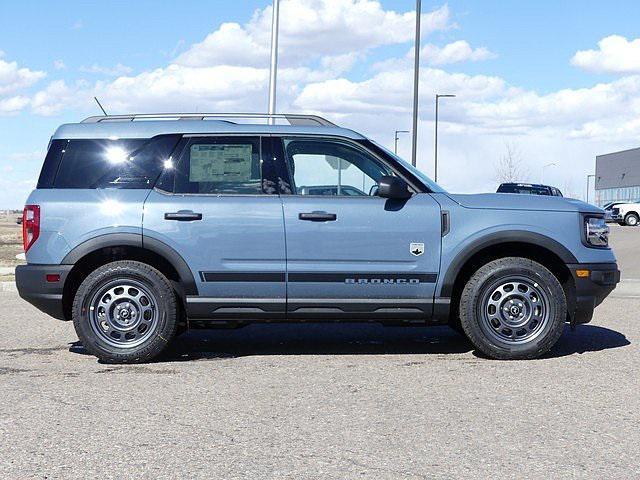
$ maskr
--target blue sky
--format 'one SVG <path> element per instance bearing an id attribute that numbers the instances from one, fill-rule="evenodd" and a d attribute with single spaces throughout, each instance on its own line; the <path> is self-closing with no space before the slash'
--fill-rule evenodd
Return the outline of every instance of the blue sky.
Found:
<path id="1" fill-rule="evenodd" d="M 433 65 L 425 60 L 420 152 L 422 168 L 430 174 L 432 115 L 431 93 L 444 88 L 460 95 L 443 113 L 442 157 L 456 175 L 443 174 L 445 187 L 457 191 L 493 190 L 495 181 L 486 172 L 501 155 L 506 143 L 515 144 L 535 181 L 540 162 L 557 161 L 562 165 L 547 174 L 562 189 L 568 181 L 580 195 L 583 176 L 591 170 L 595 155 L 614 149 L 637 147 L 640 127 L 633 123 L 639 72 L 634 65 L 616 66 L 616 51 L 607 51 L 580 65 L 571 62 L 577 51 L 599 50 L 598 42 L 612 35 L 623 37 L 630 43 L 640 36 L 640 1 L 558 1 L 518 2 L 469 1 L 423 2 L 423 14 L 437 13 L 422 42 L 438 50 L 455 42 L 466 42 L 472 51 L 466 57 Z M 270 1 L 189 1 L 179 2 L 138 0 L 101 2 L 42 1 L 0 2 L 0 60 L 8 72 L 4 87 L 0 62 L 0 207 L 19 207 L 36 178 L 49 137 L 58 125 L 97 113 L 90 96 L 100 94 L 109 110 L 123 114 L 118 108 L 152 111 L 176 106 L 188 110 L 222 108 L 227 90 L 235 95 L 231 107 L 264 111 L 264 56 L 252 56 L 256 44 L 267 48 L 268 31 L 260 33 L 260 14 L 267 18 Z M 412 45 L 410 22 L 400 17 L 413 11 L 414 1 L 330 0 L 283 0 L 283 16 L 289 11 L 282 55 L 284 72 L 282 104 L 292 110 L 317 111 L 362 129 L 385 144 L 391 144 L 390 123 L 406 129 L 410 120 L 410 89 L 397 90 L 411 72 L 405 57 Z M 389 22 L 404 33 L 375 32 L 382 28 L 372 13 L 372 22 L 351 36 L 327 20 L 336 10 L 348 17 L 359 3 L 383 15 L 399 14 Z M 235 55 L 234 44 L 218 45 L 227 33 L 223 32 L 204 45 L 203 41 L 226 23 L 236 23 L 240 26 L 233 32 L 251 37 L 252 47 Z M 335 28 L 344 35 L 331 46 L 332 37 L 305 33 L 309 9 L 323 14 L 323 32 Z M 152 91 L 164 82 L 180 82 L 180 88 Z M 2 101 L 20 102 L 24 106 L 2 110 Z M 226 73 L 238 87 L 217 83 Z M 380 112 L 390 106 L 387 120 L 380 122 Z M 481 164 L 484 176 L 469 172 Z M 238 89 L 247 92 L 244 99 L 237 98 Z M 183 98 L 180 91 L 193 92 Z M 409 154 L 404 144 L 400 153 Z"/>

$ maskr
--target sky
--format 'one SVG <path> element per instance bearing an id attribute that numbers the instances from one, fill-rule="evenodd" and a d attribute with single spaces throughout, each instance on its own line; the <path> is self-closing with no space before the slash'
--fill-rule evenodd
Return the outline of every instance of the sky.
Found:
<path id="1" fill-rule="evenodd" d="M 496 165 L 508 150 L 515 151 L 524 168 L 523 181 L 551 183 L 573 196 L 585 197 L 586 175 L 593 173 L 596 155 L 640 146 L 640 1 L 563 1 L 509 2 L 489 0 L 453 0 L 446 3 L 423 1 L 423 18 L 418 167 L 432 176 L 434 149 L 434 94 L 456 94 L 456 98 L 441 100 L 439 132 L 439 183 L 452 192 L 483 192 L 497 189 Z M 50 137 L 59 125 L 100 113 L 92 97 L 97 95 L 110 113 L 267 111 L 271 1 L 200 1 L 20 1 L 0 1 L 0 208 L 21 208 L 37 179 Z M 281 0 L 281 37 L 278 112 L 317 113 L 345 127 L 352 128 L 391 148 L 395 130 L 410 130 L 411 120 L 415 2 L 410 0 Z M 410 137 L 402 136 L 398 145 L 401 156 L 410 159 Z"/>

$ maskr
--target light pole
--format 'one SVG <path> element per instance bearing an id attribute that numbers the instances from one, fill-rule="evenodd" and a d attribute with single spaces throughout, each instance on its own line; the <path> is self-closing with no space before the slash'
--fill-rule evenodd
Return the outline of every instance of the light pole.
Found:
<path id="1" fill-rule="evenodd" d="M 273 0 L 272 13 L 272 25 L 271 48 L 270 78 L 269 89 L 269 102 L 268 111 L 269 115 L 274 115 L 276 112 L 276 97 L 278 53 L 279 20 L 279 0 Z M 275 118 L 270 116 L 269 121 L 270 124 L 275 124 Z"/>
<path id="2" fill-rule="evenodd" d="M 595 178 L 595 174 L 589 174 L 591 175 L 587 175 L 586 194 L 586 203 L 589 203 L 589 180 L 591 177 Z"/>
<path id="3" fill-rule="evenodd" d="M 395 133 L 394 148 L 394 152 L 397 156 L 398 150 L 398 145 L 399 137 L 398 135 L 402 133 L 410 133 L 409 131 L 401 130 L 396 130 Z"/>
<path id="4" fill-rule="evenodd" d="M 419 92 L 419 73 L 420 51 L 421 19 L 421 0 L 416 0 L 416 23 L 415 46 L 414 75 L 413 110 L 412 150 L 412 165 L 416 167 L 417 161 L 417 148 L 418 112 L 419 102 L 418 98 Z"/>
<path id="5" fill-rule="evenodd" d="M 546 168 L 552 166 L 557 166 L 557 164 L 552 162 L 547 164 L 542 167 L 542 174 L 541 183 L 544 184 L 544 173 Z"/>
<path id="6" fill-rule="evenodd" d="M 438 127 L 439 105 L 439 98 L 453 98 L 457 95 L 449 94 L 445 94 L 441 95 L 436 93 L 435 100 L 435 147 L 434 170 L 434 181 L 437 182 L 438 178 Z"/>

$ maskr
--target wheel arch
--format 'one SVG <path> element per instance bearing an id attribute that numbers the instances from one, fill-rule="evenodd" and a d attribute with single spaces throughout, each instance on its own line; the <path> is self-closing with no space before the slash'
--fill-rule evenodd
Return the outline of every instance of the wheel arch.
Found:
<path id="1" fill-rule="evenodd" d="M 566 294 L 569 311 L 572 312 L 575 304 L 575 283 L 567 265 L 578 263 L 577 259 L 566 247 L 555 240 L 537 233 L 520 231 L 510 231 L 506 232 L 497 232 L 475 240 L 457 255 L 445 273 L 442 286 L 440 290 L 440 297 L 451 299 L 451 314 L 456 316 L 459 298 L 465 284 L 477 268 L 495 259 L 514 256 L 527 258 L 539 262 L 551 271 L 559 280 Z"/>
<path id="2" fill-rule="evenodd" d="M 151 265 L 165 275 L 171 282 L 181 301 L 188 295 L 197 295 L 198 291 L 194 276 L 186 262 L 179 253 L 162 241 L 137 234 L 125 233 L 113 233 L 99 236 L 86 241 L 77 246 L 67 254 L 61 263 L 67 265 L 74 265 L 66 279 L 63 291 L 63 309 L 66 320 L 71 318 L 71 309 L 75 292 L 86 275 L 96 268 L 106 263 L 118 260 L 136 260 Z"/>

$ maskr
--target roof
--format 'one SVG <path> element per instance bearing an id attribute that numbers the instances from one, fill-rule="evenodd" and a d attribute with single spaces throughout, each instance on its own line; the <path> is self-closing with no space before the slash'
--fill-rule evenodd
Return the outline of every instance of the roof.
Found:
<path id="1" fill-rule="evenodd" d="M 118 138 L 148 138 L 163 134 L 237 134 L 260 135 L 276 134 L 281 135 L 327 135 L 340 136 L 356 140 L 365 138 L 361 135 L 349 129 L 340 128 L 320 117 L 303 115 L 278 115 L 272 116 L 260 114 L 149 114 L 145 115 L 132 115 L 91 117 L 80 123 L 67 124 L 60 126 L 54 134 L 52 139 L 87 139 Z M 287 120 L 291 125 L 270 125 L 265 122 L 270 118 L 277 120 Z M 235 123 L 224 118 L 237 118 L 250 121 L 250 123 Z"/>
<path id="2" fill-rule="evenodd" d="M 637 148 L 628 150 L 596 156 L 596 169 L 595 186 L 596 190 L 640 186 L 640 148 Z"/>

